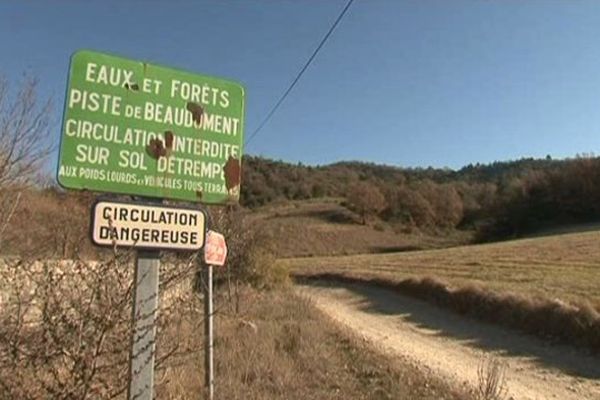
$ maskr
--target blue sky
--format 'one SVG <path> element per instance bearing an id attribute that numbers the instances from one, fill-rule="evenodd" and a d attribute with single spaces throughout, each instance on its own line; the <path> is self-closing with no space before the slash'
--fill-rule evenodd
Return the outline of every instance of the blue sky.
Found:
<path id="1" fill-rule="evenodd" d="M 360 160 L 404 166 L 460 167 L 469 163 L 551 155 L 557 159 L 600 150 L 600 1 L 445 1 L 356 0 L 333 35 L 272 119 L 245 149 L 246 153 L 308 164 L 322 164 L 343 160 Z M 0 72 L 16 83 L 24 71 L 41 79 L 41 96 L 55 98 L 57 121 L 61 119 L 69 57 L 77 49 L 86 48 L 241 81 L 247 89 L 246 134 L 250 135 L 289 85 L 344 6 L 347 0 L 132 1 L 96 1 L 4 1 L 0 6 Z M 51 139 L 58 144 L 60 127 L 57 122 Z"/>

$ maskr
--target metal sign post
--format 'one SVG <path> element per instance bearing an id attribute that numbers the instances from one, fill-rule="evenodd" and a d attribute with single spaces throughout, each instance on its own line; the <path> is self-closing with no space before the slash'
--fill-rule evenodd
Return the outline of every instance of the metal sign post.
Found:
<path id="1" fill-rule="evenodd" d="M 128 400 L 152 400 L 154 384 L 154 364 L 156 341 L 155 343 L 156 328 L 155 321 L 157 316 L 158 306 L 159 273 L 160 263 L 160 252 L 151 250 L 137 250 L 136 264 L 134 281 L 135 285 L 132 317 L 133 323 L 131 339 L 129 368 L 130 374 L 128 393 Z"/>
<path id="2" fill-rule="evenodd" d="M 207 391 L 207 396 L 209 400 L 214 399 L 214 361 L 213 344 L 214 340 L 213 335 L 213 265 L 207 264 L 205 270 L 206 269 L 204 291 L 204 310 L 205 314 L 204 318 L 205 324 L 205 338 L 206 342 L 205 347 L 205 384 Z"/>
<path id="3" fill-rule="evenodd" d="M 214 396 L 214 350 L 213 345 L 214 341 L 213 332 L 213 316 L 214 312 L 213 305 L 213 265 L 222 266 L 225 264 L 227 253 L 227 247 L 225 239 L 222 234 L 210 230 L 207 232 L 204 250 L 205 276 L 204 288 L 205 320 L 205 386 L 207 390 L 207 396 L 209 400 L 213 400 Z"/>

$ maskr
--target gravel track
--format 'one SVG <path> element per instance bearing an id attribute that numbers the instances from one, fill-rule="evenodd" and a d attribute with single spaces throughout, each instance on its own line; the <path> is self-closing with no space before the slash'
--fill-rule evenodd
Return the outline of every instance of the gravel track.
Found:
<path id="1" fill-rule="evenodd" d="M 505 366 L 508 399 L 521 400 L 537 400 L 556 399 L 565 400 L 600 399 L 600 358 L 575 348 L 550 343 L 491 324 L 482 323 L 453 313 L 412 298 L 400 295 L 389 290 L 367 285 L 349 284 L 315 283 L 296 287 L 298 292 L 311 298 L 316 306 L 334 320 L 355 332 L 371 343 L 379 350 L 415 365 L 425 373 L 435 375 L 459 386 L 477 387 L 477 367 L 485 357 L 494 356 Z"/>

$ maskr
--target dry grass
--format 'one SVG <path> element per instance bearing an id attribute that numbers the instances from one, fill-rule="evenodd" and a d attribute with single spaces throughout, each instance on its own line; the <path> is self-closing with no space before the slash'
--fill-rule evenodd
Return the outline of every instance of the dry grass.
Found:
<path id="1" fill-rule="evenodd" d="M 393 367 L 389 360 L 374 353 L 357 339 L 341 332 L 335 325 L 314 309 L 309 302 L 286 291 L 260 292 L 244 289 L 241 314 L 231 314 L 224 297 L 218 299 L 222 311 L 217 317 L 215 350 L 216 372 L 216 399 L 223 399 L 392 399 L 466 399 L 465 394 L 451 389 L 435 378 L 425 377 L 411 366 Z M 179 399 L 196 398 L 203 390 L 202 383 L 203 375 L 201 354 L 192 353 L 188 357 L 167 363 L 165 372 L 160 378 L 162 383 L 156 397 L 163 399 Z M 176 337 L 182 337 L 196 342 L 198 349 L 202 346 L 201 328 L 192 324 L 182 328 L 178 327 Z"/>
<path id="2" fill-rule="evenodd" d="M 246 210 L 238 214 L 249 221 L 249 227 L 254 228 L 272 238 L 274 247 L 280 257 L 339 255 L 367 253 L 378 253 L 447 247 L 468 242 L 471 238 L 470 232 L 450 231 L 435 235 L 418 232 L 399 231 L 394 227 L 382 221 L 373 221 L 373 225 L 362 225 L 359 216 L 340 205 L 340 199 L 318 200 L 320 201 L 297 201 L 269 205 L 251 212 Z M 33 252 L 40 257 L 65 258 L 83 257 L 91 260 L 107 254 L 91 244 L 88 238 L 89 208 L 93 199 L 89 194 L 57 193 L 50 191 L 24 190 L 11 219 L 12 224 L 2 233 L 3 213 L 0 209 L 0 230 L 2 243 L 0 254 L 30 256 Z M 10 211 L 15 202 L 10 198 L 6 205 L 0 204 Z"/>
<path id="3" fill-rule="evenodd" d="M 505 371 L 506 367 L 496 359 L 491 357 L 489 358 L 483 358 L 480 363 L 477 371 L 478 385 L 476 391 L 476 396 L 477 400 L 504 400 L 507 396 L 506 380 Z"/>
<path id="4" fill-rule="evenodd" d="M 456 231 L 443 235 L 430 235 L 418 232 L 395 232 L 393 227 L 380 221 L 371 226 L 361 224 L 360 216 L 351 212 L 339 204 L 340 200 L 332 199 L 328 201 L 298 201 L 282 204 L 272 204 L 256 210 L 248 216 L 261 229 L 270 233 L 274 240 L 279 256 L 284 257 L 344 255 L 366 253 L 380 253 L 446 247 L 467 242 L 471 238 L 469 233 Z"/>
<path id="5" fill-rule="evenodd" d="M 0 398 L 120 399 L 125 397 L 131 304 L 131 260 L 124 258 L 120 262 L 102 263 L 6 260 L 2 262 L 0 281 L 4 294 L 0 306 Z M 461 399 L 466 397 L 433 378 L 424 376 L 412 367 L 392 368 L 392 363 L 373 352 L 351 336 L 344 335 L 336 326 L 315 310 L 309 302 L 288 291 L 258 291 L 244 287 L 240 290 L 240 309 L 236 312 L 226 287 L 219 287 L 216 298 L 215 350 L 217 399 Z M 164 263 L 161 269 L 161 302 L 158 319 L 156 397 L 160 399 L 182 399 L 203 398 L 203 324 L 202 297 L 193 291 L 194 273 L 189 264 L 175 265 Z"/>
<path id="6" fill-rule="evenodd" d="M 434 277 L 448 283 L 453 288 L 476 286 L 500 293 L 512 293 L 533 298 L 549 299 L 576 304 L 588 303 L 600 310 L 600 232 L 589 232 L 481 245 L 464 246 L 446 249 L 388 254 L 288 259 L 282 261 L 293 273 L 302 275 L 325 272 L 334 273 L 346 273 L 364 277 L 390 278 L 395 281 L 411 278 Z"/>
<path id="7" fill-rule="evenodd" d="M 321 279 L 366 282 L 401 292 L 480 319 L 502 324 L 544 337 L 551 337 L 600 351 L 600 250 L 597 244 L 600 234 L 594 232 L 515 241 L 489 245 L 469 246 L 450 249 L 397 254 L 285 260 L 280 261 L 299 276 Z"/>

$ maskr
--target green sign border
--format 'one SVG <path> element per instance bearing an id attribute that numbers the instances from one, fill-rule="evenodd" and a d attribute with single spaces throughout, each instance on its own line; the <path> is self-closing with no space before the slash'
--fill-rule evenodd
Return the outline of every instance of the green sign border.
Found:
<path id="1" fill-rule="evenodd" d="M 59 155 L 57 162 L 56 178 L 60 186 L 66 189 L 82 190 L 147 197 L 177 200 L 210 204 L 222 204 L 235 203 L 239 201 L 241 178 L 241 162 L 243 157 L 245 114 L 245 87 L 238 82 L 213 76 L 203 75 L 184 70 L 127 58 L 108 53 L 82 49 L 73 53 L 70 60 L 67 84 L 60 135 Z M 125 63 L 135 63 L 145 71 L 149 67 L 160 76 L 171 73 L 183 81 L 186 77 L 188 82 L 192 82 L 196 79 L 206 83 L 212 83 L 216 87 L 231 87 L 240 91 L 230 98 L 236 108 L 232 110 L 239 119 L 239 131 L 233 144 L 231 140 L 222 142 L 238 146 L 238 157 L 227 160 L 217 159 L 222 162 L 221 167 L 227 170 L 228 161 L 236 161 L 233 170 L 239 175 L 233 179 L 233 184 L 237 183 L 232 193 L 225 179 L 217 179 L 213 178 L 211 184 L 218 185 L 222 188 L 227 187 L 227 193 L 212 193 L 205 191 L 160 188 L 140 184 L 139 179 L 133 184 L 111 184 L 90 179 L 61 176 L 60 171 L 65 161 L 66 124 L 68 117 L 73 116 L 69 109 L 69 96 L 73 87 L 74 64 L 77 57 L 92 55 L 100 59 L 104 57 Z M 209 141 L 220 143 L 215 133 L 200 129 L 200 134 L 210 136 Z M 145 124 L 154 124 L 143 119 L 132 120 L 133 125 L 145 130 Z M 165 95 L 156 98 L 146 94 L 139 97 L 138 102 L 164 99 Z M 207 180 L 196 176 L 192 176 L 196 184 L 206 185 Z M 120 89 L 125 97 L 130 93 L 129 89 L 123 88 L 111 88 L 113 92 Z M 115 125 L 124 123 L 126 117 L 120 115 L 116 119 Z M 144 75 L 140 76 L 136 75 L 136 80 L 151 76 Z M 181 99 L 173 100 L 181 102 L 181 106 L 185 105 L 186 101 Z M 79 143 L 77 138 L 70 146 L 74 147 Z M 100 119 L 106 116 L 101 113 L 95 113 Z M 109 175 L 114 169 L 107 168 L 106 171 Z M 179 174 L 170 178 L 182 178 Z M 183 129 L 174 126 L 173 130 Z M 86 111 L 76 110 L 82 114 Z M 186 127 L 185 129 L 199 129 Z M 167 125 L 160 128 L 166 129 Z"/>

